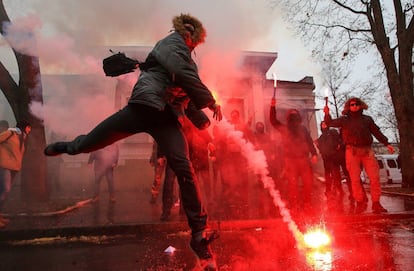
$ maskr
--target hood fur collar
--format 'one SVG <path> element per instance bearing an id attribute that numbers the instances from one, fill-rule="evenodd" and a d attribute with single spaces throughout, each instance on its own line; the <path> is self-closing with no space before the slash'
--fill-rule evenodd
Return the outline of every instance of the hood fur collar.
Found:
<path id="1" fill-rule="evenodd" d="M 179 34 L 185 38 L 186 38 L 189 32 L 191 36 L 191 40 L 194 46 L 196 46 L 199 44 L 204 42 L 206 35 L 206 31 L 203 26 L 201 22 L 196 18 L 192 16 L 189 14 L 182 14 L 174 17 L 172 21 L 174 30 L 179 33 Z"/>

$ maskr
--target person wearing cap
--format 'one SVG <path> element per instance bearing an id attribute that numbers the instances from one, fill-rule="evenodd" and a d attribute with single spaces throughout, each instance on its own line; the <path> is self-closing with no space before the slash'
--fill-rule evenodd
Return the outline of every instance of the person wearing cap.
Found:
<path id="1" fill-rule="evenodd" d="M 298 214 L 301 209 L 305 211 L 304 215 L 309 215 L 313 207 L 311 197 L 312 193 L 313 175 L 313 171 L 311 163 L 315 164 L 317 161 L 317 153 L 311 137 L 307 129 L 302 123 L 302 117 L 297 109 L 289 109 L 286 114 L 286 125 L 277 119 L 276 108 L 276 99 L 272 97 L 270 111 L 270 121 L 273 127 L 281 133 L 284 162 L 284 175 L 287 181 L 290 208 L 294 214 Z M 299 179 L 301 179 L 303 186 L 301 194 L 299 198 Z M 302 198 L 302 203 L 298 200 Z"/>
<path id="2" fill-rule="evenodd" d="M 363 114 L 364 110 L 368 109 L 368 105 L 359 98 L 353 97 L 345 101 L 344 109 L 341 116 L 333 120 L 329 113 L 329 106 L 324 106 L 324 120 L 327 125 L 331 127 L 337 127 L 341 128 L 343 141 L 346 146 L 346 166 L 349 172 L 352 186 L 352 190 L 353 196 L 356 202 L 355 214 L 359 214 L 363 212 L 367 209 L 367 203 L 364 199 L 364 190 L 360 182 L 361 164 L 369 177 L 372 205 L 372 211 L 375 213 L 383 213 L 388 211 L 380 204 L 381 189 L 379 175 L 379 166 L 372 148 L 373 136 L 387 147 L 390 153 L 394 153 L 394 149 L 389 143 L 387 137 L 383 134 L 370 116 Z"/>
<path id="3" fill-rule="evenodd" d="M 213 119 L 222 120 L 221 108 L 216 103 L 211 92 L 200 79 L 197 67 L 191 56 L 195 47 L 204 42 L 206 31 L 200 21 L 189 14 L 181 14 L 172 19 L 173 31 L 157 43 L 147 57 L 144 65 L 140 66 L 141 72 L 132 92 L 127 105 L 122 109 L 101 122 L 87 134 L 78 136 L 74 140 L 66 142 L 57 142 L 47 145 L 44 151 L 45 155 L 52 156 L 64 153 L 72 155 L 91 152 L 104 147 L 129 136 L 143 132 L 150 134 L 165 153 L 167 162 L 176 174 L 180 188 L 183 207 L 188 219 L 192 234 L 190 245 L 200 260 L 199 263 L 215 271 L 215 261 L 210 247 L 210 243 L 216 235 L 207 236 L 207 214 L 202 204 L 199 189 L 194 171 L 189 159 L 187 142 L 182 130 L 180 122 L 185 113 L 190 119 L 205 120 L 202 122 L 196 121 L 196 126 L 200 129 L 208 127 L 210 121 L 201 109 L 208 108 L 213 112 Z"/>
<path id="4" fill-rule="evenodd" d="M 0 133 L 0 211 L 1 211 L 7 196 L 11 188 L 12 182 L 17 172 L 21 170 L 23 157 L 25 150 L 25 144 L 27 136 L 31 131 L 31 125 L 26 121 L 18 121 L 15 128 L 10 128 Z M 5 227 L 10 221 L 0 215 L 0 228 Z"/>

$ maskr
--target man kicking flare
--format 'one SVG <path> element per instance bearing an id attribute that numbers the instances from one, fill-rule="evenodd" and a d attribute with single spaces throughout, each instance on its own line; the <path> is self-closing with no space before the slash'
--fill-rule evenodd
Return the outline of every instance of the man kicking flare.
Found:
<path id="1" fill-rule="evenodd" d="M 182 14 L 172 19 L 174 31 L 157 43 L 146 59 L 144 65 L 140 66 L 141 72 L 127 105 L 121 110 L 104 120 L 87 134 L 76 137 L 73 141 L 52 143 L 46 147 L 44 151 L 45 155 L 52 156 L 64 153 L 72 155 L 91 152 L 104 147 L 134 134 L 144 132 L 150 134 L 164 152 L 168 163 L 175 173 L 179 183 L 182 202 L 192 233 L 190 246 L 199 259 L 200 264 L 204 270 L 217 270 L 215 258 L 210 247 L 210 242 L 217 238 L 216 234 L 207 235 L 207 214 L 203 207 L 195 174 L 189 159 L 187 142 L 182 130 L 180 122 L 184 113 L 195 122 L 204 119 L 203 123 L 195 123 L 200 129 L 208 127 L 210 122 L 201 109 L 208 107 L 213 113 L 213 118 L 221 121 L 222 115 L 220 107 L 215 101 L 210 91 L 203 83 L 199 77 L 197 67 L 191 57 L 191 53 L 195 47 L 204 41 L 206 33 L 201 22 L 196 18 L 188 14 Z"/>

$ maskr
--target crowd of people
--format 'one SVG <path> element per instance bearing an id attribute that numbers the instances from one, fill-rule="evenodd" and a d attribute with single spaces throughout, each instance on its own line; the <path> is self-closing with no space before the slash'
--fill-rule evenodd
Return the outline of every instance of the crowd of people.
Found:
<path id="1" fill-rule="evenodd" d="M 345 103 L 342 117 L 333 120 L 329 115 L 329 108 L 324 108 L 325 118 L 320 124 L 321 133 L 318 138 L 313 139 L 304 124 L 299 110 L 295 109 L 286 110 L 285 121 L 279 120 L 276 108 L 276 100 L 272 99 L 269 114 L 270 128 L 266 131 L 264 122 L 258 121 L 253 128 L 249 122 L 244 122 L 238 110 L 232 110 L 228 116 L 229 122 L 233 127 L 234 131 L 241 132 L 244 140 L 253 144 L 256 150 L 263 150 L 266 158 L 269 174 L 293 215 L 307 216 L 321 212 L 321 208 L 326 207 L 326 212 L 345 213 L 345 204 L 349 209 L 349 213 L 360 214 L 367 209 L 368 198 L 360 177 L 363 168 L 370 178 L 372 211 L 376 213 L 388 212 L 380 203 L 379 168 L 372 149 L 373 136 L 386 145 L 390 152 L 395 151 L 370 117 L 363 114 L 363 110 L 367 109 L 367 105 L 359 98 L 351 98 Z M 260 180 L 261 176 L 253 173 L 247 165 L 247 157 L 241 152 L 242 146 L 217 125 L 208 130 L 198 130 L 192 124 L 184 126 L 185 134 L 189 143 L 190 157 L 195 171 L 199 176 L 201 193 L 207 206 L 212 203 L 220 203 L 220 209 L 237 218 L 250 217 L 270 217 L 278 215 L 273 202 Z M 322 159 L 324 174 L 324 199 L 318 199 L 327 203 L 325 207 L 313 202 L 315 185 L 315 165 L 318 161 L 318 152 Z M 160 186 L 160 177 L 155 177 L 154 185 Z M 165 184 L 175 181 L 170 181 L 166 174 Z M 172 213 L 169 207 L 168 216 Z M 347 194 L 348 202 L 344 199 Z M 156 169 L 155 176 L 159 175 Z"/>

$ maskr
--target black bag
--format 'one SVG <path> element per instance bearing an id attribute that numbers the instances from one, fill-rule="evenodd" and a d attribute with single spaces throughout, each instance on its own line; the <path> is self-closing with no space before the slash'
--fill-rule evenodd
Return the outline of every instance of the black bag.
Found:
<path id="1" fill-rule="evenodd" d="M 135 71 L 139 66 L 140 62 L 138 60 L 127 57 L 124 53 L 119 52 L 117 53 L 112 55 L 104 59 L 103 60 L 103 69 L 105 73 L 106 76 L 116 77 L 117 76 Z"/>

